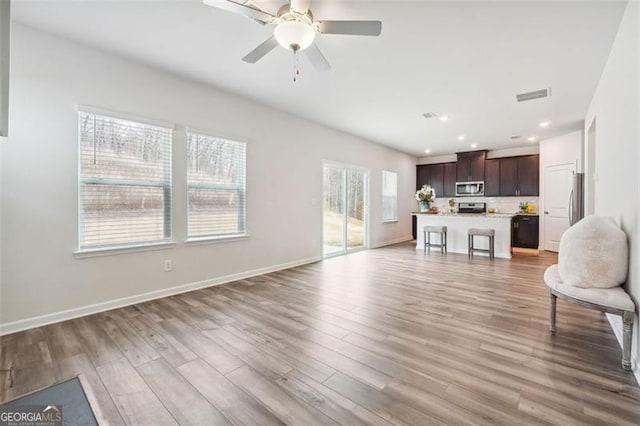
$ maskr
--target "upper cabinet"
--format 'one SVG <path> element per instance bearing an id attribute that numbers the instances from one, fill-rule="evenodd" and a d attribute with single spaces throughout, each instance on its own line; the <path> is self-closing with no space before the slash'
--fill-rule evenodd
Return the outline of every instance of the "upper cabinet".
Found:
<path id="1" fill-rule="evenodd" d="M 539 155 L 530 155 L 528 156 L 519 157 L 518 178 L 518 196 L 539 196 Z"/>
<path id="2" fill-rule="evenodd" d="M 518 167 L 519 161 L 518 157 L 513 157 L 511 158 L 504 158 L 500 159 L 500 196 L 518 196 Z"/>
<path id="3" fill-rule="evenodd" d="M 529 156 L 511 157 L 487 160 L 487 176 L 491 178 L 485 182 L 485 195 L 490 196 L 539 196 L 539 155 L 527 155 Z"/>
<path id="4" fill-rule="evenodd" d="M 455 182 L 485 181 L 485 196 L 489 197 L 504 196 L 539 196 L 539 155 L 532 155 L 491 159 L 486 159 L 486 151 L 458 154 L 458 162 L 423 165 L 417 165 L 417 176 L 416 189 L 420 189 L 423 185 L 428 184 L 434 187 L 437 197 L 455 197 Z"/>
<path id="5" fill-rule="evenodd" d="M 459 182 L 484 181 L 485 177 L 485 169 L 486 151 L 474 151 L 470 152 L 457 153 L 456 172 L 456 180 Z"/>
<path id="6" fill-rule="evenodd" d="M 456 197 L 456 165 L 455 161 L 450 163 L 444 163 L 444 190 L 442 196 L 447 197 Z"/>
<path id="7" fill-rule="evenodd" d="M 427 184 L 432 186 L 436 192 L 436 197 L 455 197 L 456 169 L 456 163 L 437 163 L 439 164 L 417 165 L 417 175 L 416 190 L 420 189 L 423 185 Z"/>
<path id="8" fill-rule="evenodd" d="M 416 190 L 420 189 L 424 185 L 431 185 L 436 192 L 436 196 L 442 196 L 444 189 L 444 165 L 440 162 L 439 164 L 419 165 L 417 167 L 417 175 Z"/>
<path id="9" fill-rule="evenodd" d="M 500 195 L 500 159 L 490 159 L 485 161 L 485 196 L 489 197 L 498 196 Z"/>

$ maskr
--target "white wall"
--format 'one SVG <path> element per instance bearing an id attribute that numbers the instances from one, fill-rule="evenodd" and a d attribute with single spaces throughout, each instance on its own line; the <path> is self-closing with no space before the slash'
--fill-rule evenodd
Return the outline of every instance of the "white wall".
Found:
<path id="1" fill-rule="evenodd" d="M 544 188 L 545 182 L 545 168 L 549 166 L 568 164 L 574 164 L 577 172 L 582 172 L 582 155 L 583 133 L 581 130 L 556 137 L 544 140 L 540 142 L 540 227 L 539 232 L 541 249 L 546 249 L 544 240 L 546 224 Z"/>
<path id="2" fill-rule="evenodd" d="M 322 159 L 326 159 L 370 168 L 370 245 L 375 246 L 411 238 L 411 211 L 414 207 L 415 157 L 315 124 L 211 87 L 196 83 L 15 24 L 13 35 L 10 139 L 5 143 L 2 161 L 3 191 L 2 195 L 3 255 L 1 318 L 6 330 L 26 325 L 7 323 L 186 284 L 320 258 L 321 252 Z M 72 255 L 77 246 L 77 107 L 78 103 L 179 124 L 174 139 L 174 237 L 178 246 L 166 250 L 78 259 Z M 185 246 L 185 139 L 181 130 L 186 125 L 248 140 L 248 240 L 205 245 Z M 384 168 L 398 172 L 399 203 L 397 223 L 381 224 L 381 172 Z M 163 259 L 173 259 L 173 272 L 163 272 Z M 31 325 L 60 317 L 46 317 L 27 323 Z"/>
<path id="3" fill-rule="evenodd" d="M 628 5 L 608 59 L 585 119 L 585 133 L 594 118 L 596 119 L 595 169 L 598 179 L 595 183 L 587 180 L 587 185 L 595 185 L 595 214 L 611 216 L 617 220 L 628 235 L 631 251 L 630 273 L 625 287 L 631 294 L 637 305 L 640 300 L 640 238 L 638 224 L 640 173 L 640 131 L 639 127 L 640 119 L 640 45 L 640 14 L 638 2 L 631 1 Z M 638 322 L 636 319 L 635 345 L 632 355 L 638 361 Z"/>

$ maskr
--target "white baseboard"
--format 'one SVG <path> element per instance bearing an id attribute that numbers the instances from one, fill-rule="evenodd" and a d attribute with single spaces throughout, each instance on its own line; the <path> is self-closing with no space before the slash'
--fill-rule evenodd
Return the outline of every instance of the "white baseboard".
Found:
<path id="1" fill-rule="evenodd" d="M 172 287 L 136 295 L 90 305 L 12 322 L 0 324 L 0 336 L 59 322 L 144 302 L 186 292 L 227 283 L 294 267 L 316 262 L 322 260 L 322 256 L 318 256 L 252 270 L 211 279 Z"/>
<path id="2" fill-rule="evenodd" d="M 413 240 L 413 236 L 406 236 L 408 237 L 403 237 L 388 241 L 376 243 L 371 245 L 370 248 L 379 248 L 400 243 Z"/>
<path id="3" fill-rule="evenodd" d="M 623 342 L 623 325 L 622 318 L 618 315 L 609 314 L 605 314 L 622 350 Z M 638 384 L 640 385 L 640 369 L 638 369 L 637 364 L 638 359 L 634 355 L 632 350 L 631 358 L 632 370 Z"/>

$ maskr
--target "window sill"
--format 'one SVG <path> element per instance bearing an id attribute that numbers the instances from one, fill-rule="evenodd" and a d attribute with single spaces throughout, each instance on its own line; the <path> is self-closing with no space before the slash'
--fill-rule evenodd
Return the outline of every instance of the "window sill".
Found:
<path id="1" fill-rule="evenodd" d="M 398 221 L 397 217 L 396 219 L 393 219 L 383 220 L 382 223 L 397 223 Z"/>
<path id="2" fill-rule="evenodd" d="M 73 253 L 74 257 L 79 259 L 103 256 L 124 254 L 149 251 L 162 250 L 176 247 L 176 243 L 171 241 L 164 241 L 166 242 L 151 243 L 147 243 L 136 245 L 119 246 L 98 248 L 91 248 L 78 250 Z"/>
<path id="3" fill-rule="evenodd" d="M 200 237 L 196 237 L 185 240 L 185 245 L 189 246 L 196 245 L 202 245 L 229 242 L 241 240 L 245 240 L 249 238 L 249 234 L 237 234 L 239 235 L 222 236 Z"/>

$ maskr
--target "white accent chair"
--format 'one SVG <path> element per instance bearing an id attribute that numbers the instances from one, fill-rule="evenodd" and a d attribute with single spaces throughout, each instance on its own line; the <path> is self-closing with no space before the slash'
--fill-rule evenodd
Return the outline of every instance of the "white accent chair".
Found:
<path id="1" fill-rule="evenodd" d="M 586 307 L 604 312 L 621 316 L 623 321 L 623 344 L 622 367 L 628 371 L 632 369 L 630 357 L 631 353 L 633 323 L 635 318 L 635 306 L 633 301 L 630 297 L 621 287 L 607 288 L 583 288 L 571 286 L 563 283 L 558 270 L 558 265 L 552 265 L 545 271 L 544 280 L 549 289 L 550 303 L 550 333 L 556 333 L 556 298 L 560 298 Z"/>
<path id="2" fill-rule="evenodd" d="M 586 217 L 567 230 L 563 235 L 560 242 L 558 264 L 550 267 L 545 271 L 544 280 L 549 289 L 550 299 L 550 332 L 556 333 L 556 301 L 558 297 L 586 307 L 621 316 L 623 321 L 623 348 L 622 365 L 625 370 L 632 370 L 630 357 L 632 341 L 632 332 L 635 315 L 635 304 L 621 286 L 627 279 L 628 267 L 628 245 L 626 235 L 612 218 L 593 215 Z"/>

